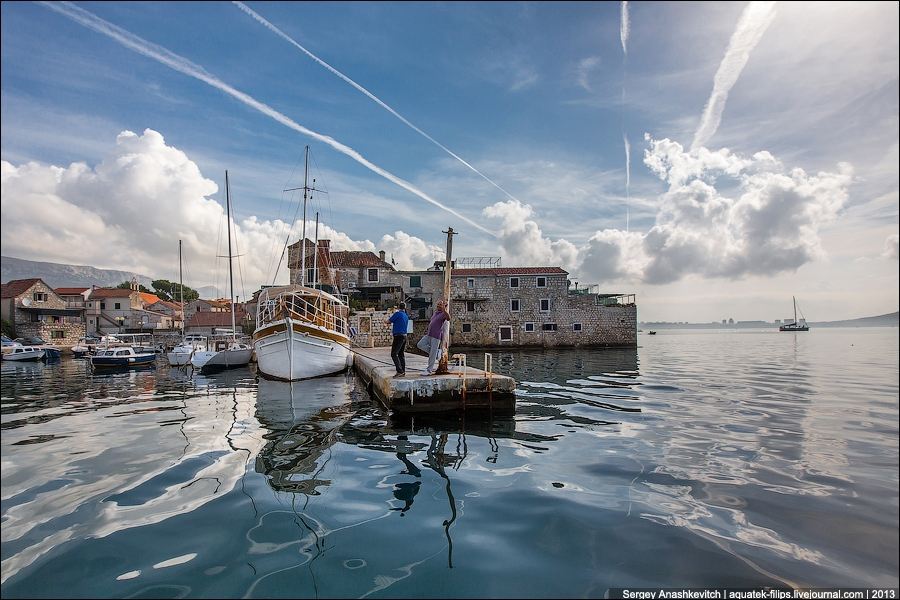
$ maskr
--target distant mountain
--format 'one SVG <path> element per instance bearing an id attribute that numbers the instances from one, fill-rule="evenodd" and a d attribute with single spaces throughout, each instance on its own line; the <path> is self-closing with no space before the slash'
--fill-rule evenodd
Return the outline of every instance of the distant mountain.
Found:
<path id="1" fill-rule="evenodd" d="M 867 317 L 848 320 L 810 323 L 810 327 L 896 327 L 900 326 L 900 312 L 895 312 L 877 316 Z"/>
<path id="2" fill-rule="evenodd" d="M 2 256 L 0 260 L 0 278 L 4 284 L 11 280 L 34 278 L 40 278 L 52 287 L 89 287 L 93 285 L 100 287 L 114 287 L 125 281 L 130 281 L 134 278 L 141 284 L 151 289 L 152 278 L 141 274 L 117 270 L 101 269 L 89 266 L 71 265 L 46 262 L 33 261 L 12 257 Z M 202 298 L 214 298 L 218 296 L 215 286 L 206 286 L 197 289 Z"/>

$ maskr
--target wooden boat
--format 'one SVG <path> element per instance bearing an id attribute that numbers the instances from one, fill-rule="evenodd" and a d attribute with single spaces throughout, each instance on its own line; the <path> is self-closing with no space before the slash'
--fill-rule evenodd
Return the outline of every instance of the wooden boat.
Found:
<path id="1" fill-rule="evenodd" d="M 259 297 L 258 324 L 253 336 L 258 368 L 263 375 L 276 379 L 291 381 L 332 374 L 343 370 L 352 364 L 351 341 L 349 335 L 349 308 L 346 296 L 334 295 L 319 289 L 302 286 L 286 286 L 288 287 L 264 289 Z"/>

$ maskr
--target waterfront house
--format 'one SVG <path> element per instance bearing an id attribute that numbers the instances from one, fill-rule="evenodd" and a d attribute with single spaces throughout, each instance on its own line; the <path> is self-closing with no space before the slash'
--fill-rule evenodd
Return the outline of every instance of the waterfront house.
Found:
<path id="1" fill-rule="evenodd" d="M 231 330 L 232 324 L 232 316 L 230 312 L 210 311 L 197 311 L 187 320 L 184 331 L 188 334 L 211 335 L 215 334 L 218 330 Z M 242 332 L 242 329 L 247 322 L 248 316 L 240 307 L 236 306 L 235 317 L 235 323 L 238 335 Z"/>
<path id="2" fill-rule="evenodd" d="M 2 285 L 2 318 L 11 324 L 16 337 L 39 337 L 50 343 L 65 347 L 75 345 L 81 337 L 85 337 L 84 307 L 72 306 L 40 278 L 14 280 Z"/>
<path id="3" fill-rule="evenodd" d="M 382 307 L 398 303 L 402 298 L 403 277 L 392 264 L 386 261 L 385 251 L 380 251 L 377 255 L 370 251 L 330 251 L 330 240 L 320 240 L 316 249 L 318 253 L 316 265 L 318 273 L 313 271 L 314 243 L 306 239 L 304 246 L 306 253 L 307 284 L 317 282 L 323 285 L 333 286 L 336 291 L 348 295 L 356 308 L 371 306 Z M 289 247 L 289 257 L 290 283 L 299 285 L 302 266 L 300 249 L 302 244 L 299 241 Z"/>

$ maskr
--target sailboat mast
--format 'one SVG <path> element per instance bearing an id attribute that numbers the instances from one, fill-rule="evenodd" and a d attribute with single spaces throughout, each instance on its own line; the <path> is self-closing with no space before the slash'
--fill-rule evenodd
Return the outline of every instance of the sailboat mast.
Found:
<path id="1" fill-rule="evenodd" d="M 317 259 L 318 249 L 319 214 L 317 210 L 316 215 L 315 235 L 313 265 L 313 275 L 314 277 L 312 283 L 314 288 L 318 282 Z"/>
<path id="2" fill-rule="evenodd" d="M 797 318 L 797 313 L 796 300 L 795 296 L 792 296 L 793 301 L 794 313 L 794 324 L 798 323 Z"/>
<path id="3" fill-rule="evenodd" d="M 228 172 L 226 169 L 226 204 L 227 216 L 228 238 L 229 281 L 232 329 L 232 337 L 234 342 L 236 337 L 235 324 L 235 309 L 234 298 L 233 279 L 232 256 L 231 225 L 230 196 L 230 188 L 229 183 Z"/>
<path id="4" fill-rule="evenodd" d="M 179 240 L 179 278 L 180 294 L 182 325 L 182 337 L 184 337 L 185 331 L 185 308 L 184 304 L 183 281 L 182 256 L 182 240 Z"/>
<path id="5" fill-rule="evenodd" d="M 306 218 L 308 186 L 308 170 L 309 146 L 307 145 L 305 149 L 305 167 L 303 193 L 303 218 L 301 244 L 301 276 L 300 281 L 301 285 L 305 285 L 306 279 Z"/>

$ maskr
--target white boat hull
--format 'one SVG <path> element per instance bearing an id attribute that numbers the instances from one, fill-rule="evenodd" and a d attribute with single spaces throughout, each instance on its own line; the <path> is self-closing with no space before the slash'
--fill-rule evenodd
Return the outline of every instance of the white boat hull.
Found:
<path id="1" fill-rule="evenodd" d="M 245 366 L 249 364 L 251 357 L 252 349 L 230 349 L 219 351 L 198 351 L 194 353 L 190 360 L 191 365 L 197 369 L 215 370 L 236 368 Z"/>
<path id="2" fill-rule="evenodd" d="M 190 364 L 191 359 L 194 352 L 193 350 L 181 351 L 175 350 L 166 354 L 168 361 L 171 366 L 184 366 Z"/>
<path id="3" fill-rule="evenodd" d="M 45 352 L 41 349 L 28 350 L 30 351 L 3 353 L 2 359 L 8 361 L 37 361 L 44 358 Z"/>
<path id="4" fill-rule="evenodd" d="M 287 319 L 277 325 L 262 328 L 257 332 L 266 334 L 257 336 L 254 342 L 258 369 L 265 376 L 280 380 L 293 381 L 332 374 L 342 371 L 352 364 L 352 354 L 349 339 L 345 341 L 337 334 L 323 330 L 318 332 L 307 324 Z M 304 331 L 297 330 L 302 327 Z M 270 333 L 266 332 L 275 329 Z"/>

